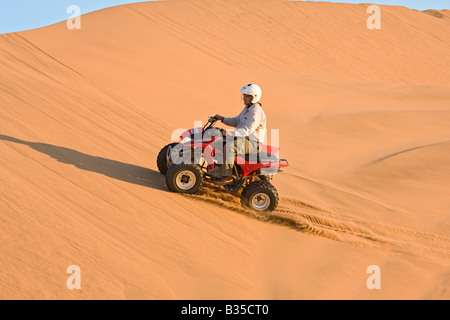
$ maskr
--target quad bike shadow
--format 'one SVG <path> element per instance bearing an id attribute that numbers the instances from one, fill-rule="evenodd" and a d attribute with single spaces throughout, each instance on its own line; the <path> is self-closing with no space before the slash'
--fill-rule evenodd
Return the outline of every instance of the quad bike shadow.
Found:
<path id="1" fill-rule="evenodd" d="M 205 182 L 220 186 L 229 192 L 236 194 L 240 193 L 241 205 L 245 208 L 260 212 L 269 212 L 275 210 L 278 204 L 279 198 L 276 188 L 271 184 L 274 174 L 281 172 L 283 167 L 289 166 L 287 159 L 279 159 L 277 155 L 279 148 L 262 144 L 258 154 L 239 154 L 235 157 L 233 167 L 233 181 L 223 186 L 219 183 L 219 178 L 213 173 L 217 171 L 218 159 L 222 159 L 222 154 L 223 146 L 226 141 L 225 130 L 214 126 L 218 119 L 210 117 L 204 127 L 195 128 L 185 131 L 180 137 L 180 142 L 169 144 L 162 148 L 157 157 L 157 164 L 159 172 L 166 176 L 166 184 L 169 190 L 173 192 L 192 194 L 197 193 Z M 220 143 L 222 148 L 216 148 Z"/>

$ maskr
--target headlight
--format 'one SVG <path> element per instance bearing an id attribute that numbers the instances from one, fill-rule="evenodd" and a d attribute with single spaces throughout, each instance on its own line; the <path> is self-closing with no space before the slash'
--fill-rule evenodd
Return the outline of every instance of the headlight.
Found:
<path id="1" fill-rule="evenodd" d="M 181 143 L 186 143 L 192 141 L 192 140 L 191 136 L 188 136 L 182 139 L 182 137 L 180 137 Z"/>

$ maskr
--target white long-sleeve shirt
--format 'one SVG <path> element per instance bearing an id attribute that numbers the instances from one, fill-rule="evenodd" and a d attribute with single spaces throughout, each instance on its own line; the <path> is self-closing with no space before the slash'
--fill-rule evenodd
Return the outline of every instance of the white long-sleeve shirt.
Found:
<path id="1" fill-rule="evenodd" d="M 245 106 L 244 108 L 238 116 L 230 118 L 224 117 L 223 123 L 232 127 L 236 127 L 236 130 L 230 132 L 232 136 L 239 137 L 249 137 L 249 139 L 260 141 L 261 143 L 264 142 L 266 131 L 266 117 L 264 111 L 259 103 L 255 103 L 249 107 Z"/>

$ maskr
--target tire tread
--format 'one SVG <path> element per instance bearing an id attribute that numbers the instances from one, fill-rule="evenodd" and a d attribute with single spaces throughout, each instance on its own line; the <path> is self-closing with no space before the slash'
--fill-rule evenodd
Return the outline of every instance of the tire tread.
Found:
<path id="1" fill-rule="evenodd" d="M 270 191 L 273 195 L 273 202 L 271 198 L 271 202 L 269 208 L 263 211 L 267 212 L 275 210 L 278 205 L 279 200 L 279 196 L 277 191 L 275 187 L 270 183 L 265 181 L 256 181 L 251 183 L 245 187 L 241 194 L 241 204 L 243 207 L 250 208 L 249 201 L 249 200 L 253 193 L 254 193 L 262 189 L 263 190 L 265 189 Z"/>

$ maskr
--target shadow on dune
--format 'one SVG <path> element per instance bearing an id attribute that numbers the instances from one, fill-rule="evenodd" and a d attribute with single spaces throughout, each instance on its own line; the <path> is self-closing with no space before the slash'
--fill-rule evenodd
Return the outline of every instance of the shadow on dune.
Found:
<path id="1" fill-rule="evenodd" d="M 35 150 L 51 157 L 62 163 L 73 165 L 80 169 L 93 172 L 99 173 L 112 178 L 134 184 L 161 190 L 166 190 L 164 178 L 159 172 L 146 168 L 113 160 L 89 155 L 69 148 L 43 143 L 25 141 L 8 136 L 0 134 L 0 140 L 9 141 L 14 143 L 26 145 Z"/>
<path id="2" fill-rule="evenodd" d="M 446 144 L 450 144 L 450 141 L 443 141 L 441 142 L 433 143 L 414 147 L 399 151 L 388 155 L 375 160 L 371 162 L 364 166 L 369 166 L 385 160 L 391 158 L 392 158 L 398 155 L 412 151 L 418 149 L 434 146 Z"/>

